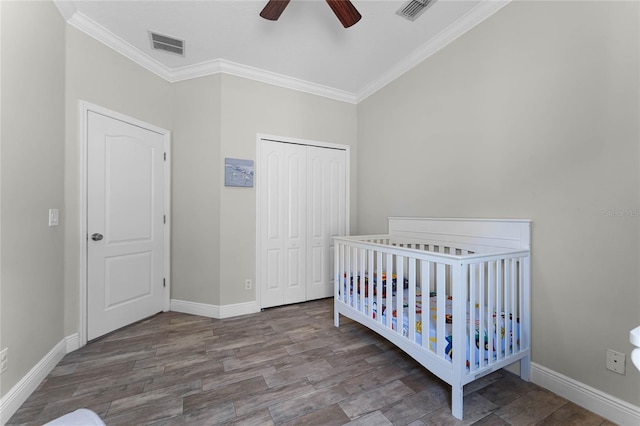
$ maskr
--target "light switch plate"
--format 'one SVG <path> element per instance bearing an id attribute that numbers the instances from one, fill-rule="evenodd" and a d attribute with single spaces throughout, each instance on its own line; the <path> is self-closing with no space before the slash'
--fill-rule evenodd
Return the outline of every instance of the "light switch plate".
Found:
<path id="1" fill-rule="evenodd" d="M 50 227 L 59 225 L 59 210 L 57 209 L 49 209 L 49 225 Z"/>

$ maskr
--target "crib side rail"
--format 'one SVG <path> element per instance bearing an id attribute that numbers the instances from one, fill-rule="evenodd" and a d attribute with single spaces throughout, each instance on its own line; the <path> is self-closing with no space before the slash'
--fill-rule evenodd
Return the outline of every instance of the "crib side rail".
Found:
<path id="1" fill-rule="evenodd" d="M 513 361 L 515 356 L 526 356 L 529 352 L 529 290 L 529 250 L 513 250 L 502 253 L 458 255 L 431 252 L 413 248 L 385 245 L 385 236 L 335 238 L 335 301 L 347 306 L 395 335 L 400 336 L 430 356 L 450 364 L 454 355 L 460 365 L 466 365 L 466 369 L 457 373 L 459 381 L 469 382 L 474 377 L 501 367 Z M 336 326 L 338 323 L 338 313 L 336 308 Z"/>
<path id="2" fill-rule="evenodd" d="M 354 248 L 365 249 L 373 249 L 396 256 L 411 257 L 436 262 L 440 262 L 451 265 L 459 263 L 464 255 L 449 254 L 449 250 L 455 251 L 457 249 L 447 247 L 447 251 L 437 252 L 416 248 L 416 246 L 408 247 L 409 243 L 399 243 L 386 235 L 378 236 L 354 237 L 334 237 L 335 243 Z"/>
<path id="3" fill-rule="evenodd" d="M 362 315 L 393 333 L 406 339 L 424 352 L 449 364 L 451 360 L 451 341 L 448 330 L 447 319 L 451 317 L 450 309 L 451 281 L 453 270 L 461 265 L 460 256 L 430 252 L 398 246 L 385 245 L 381 241 L 386 236 L 375 236 L 375 238 L 335 237 L 335 300 L 357 311 Z M 432 297 L 435 293 L 443 296 L 438 298 Z M 335 323 L 338 325 L 337 309 Z"/>

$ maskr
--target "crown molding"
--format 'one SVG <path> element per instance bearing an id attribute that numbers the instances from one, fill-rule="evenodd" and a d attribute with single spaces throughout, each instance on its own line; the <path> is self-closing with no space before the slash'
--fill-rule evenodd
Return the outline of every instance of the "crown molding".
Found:
<path id="1" fill-rule="evenodd" d="M 446 28 L 433 38 L 417 49 L 410 55 L 401 61 L 389 70 L 378 79 L 360 91 L 356 95 L 356 104 L 362 101 L 384 87 L 440 50 L 506 6 L 512 0 L 483 0 L 475 7 Z"/>
<path id="2" fill-rule="evenodd" d="M 172 82 L 176 82 L 219 73 L 237 76 L 253 80 L 294 90 L 321 96 L 340 101 L 355 104 L 356 102 L 356 94 L 322 85 L 272 72 L 249 66 L 236 63 L 222 59 L 216 59 L 214 60 L 193 65 L 170 70 L 169 74 L 168 81 Z"/>
<path id="3" fill-rule="evenodd" d="M 233 75 L 282 87 L 321 96 L 340 101 L 355 104 L 356 100 L 356 94 L 302 80 L 221 59 L 217 59 L 189 66 L 177 68 L 169 68 L 140 50 L 131 45 L 118 36 L 75 9 L 73 2 L 55 1 L 60 12 L 70 25 L 116 51 L 151 72 L 171 83 L 221 73 Z"/>

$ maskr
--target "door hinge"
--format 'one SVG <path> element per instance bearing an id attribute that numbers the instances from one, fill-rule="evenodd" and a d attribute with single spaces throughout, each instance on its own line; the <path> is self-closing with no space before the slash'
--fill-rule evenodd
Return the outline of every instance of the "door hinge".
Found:
<path id="1" fill-rule="evenodd" d="M 163 287 L 166 287 L 166 278 L 163 278 Z"/>
<path id="2" fill-rule="evenodd" d="M 163 224 L 166 224 L 166 215 L 163 215 Z"/>
<path id="3" fill-rule="evenodd" d="M 164 161 L 168 160 L 167 159 L 167 154 L 168 153 L 164 152 Z"/>

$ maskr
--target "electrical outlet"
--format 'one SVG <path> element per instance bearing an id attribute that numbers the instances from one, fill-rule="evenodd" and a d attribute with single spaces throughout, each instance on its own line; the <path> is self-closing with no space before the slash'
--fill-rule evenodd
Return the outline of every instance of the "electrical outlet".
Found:
<path id="1" fill-rule="evenodd" d="M 625 354 L 614 351 L 610 349 L 607 349 L 606 354 L 606 365 L 608 369 L 622 375 L 626 374 L 625 373 Z"/>
<path id="2" fill-rule="evenodd" d="M 250 279 L 246 279 L 245 282 L 245 290 L 251 290 L 252 288 L 252 280 Z"/>
<path id="3" fill-rule="evenodd" d="M 8 348 L 4 348 L 0 353 L 0 374 L 5 372 L 7 370 L 8 366 Z"/>

